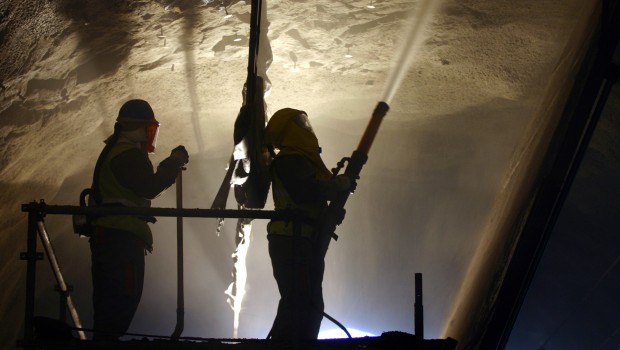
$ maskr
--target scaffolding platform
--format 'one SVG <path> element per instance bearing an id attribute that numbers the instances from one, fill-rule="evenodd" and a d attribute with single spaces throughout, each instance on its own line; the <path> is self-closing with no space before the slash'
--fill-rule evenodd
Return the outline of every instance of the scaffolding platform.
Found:
<path id="1" fill-rule="evenodd" d="M 456 340 L 450 338 L 444 339 L 421 339 L 415 335 L 402 332 L 395 331 L 393 332 L 385 332 L 381 336 L 371 337 L 320 340 L 303 342 L 298 344 L 279 344 L 271 340 L 261 339 L 211 339 L 183 338 L 178 340 L 164 339 L 141 339 L 110 341 L 102 341 L 80 340 L 75 338 L 63 339 L 36 339 L 26 348 L 33 349 L 58 350 L 102 350 L 106 349 L 123 350 L 135 349 L 154 350 L 277 350 L 293 349 L 306 350 L 343 350 L 347 349 L 384 350 L 454 350 L 457 344 Z"/>

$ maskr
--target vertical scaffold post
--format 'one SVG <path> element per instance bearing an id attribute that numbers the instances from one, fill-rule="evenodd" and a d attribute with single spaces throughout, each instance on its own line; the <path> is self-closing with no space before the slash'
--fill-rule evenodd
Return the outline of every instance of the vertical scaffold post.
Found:
<path id="1" fill-rule="evenodd" d="M 34 337 L 34 328 L 33 321 L 34 317 L 35 299 L 36 267 L 36 261 L 43 258 L 42 253 L 37 252 L 37 223 L 43 214 L 38 210 L 33 210 L 39 207 L 34 202 L 29 205 L 27 240 L 27 251 L 20 253 L 20 260 L 27 260 L 26 283 L 26 297 L 25 304 L 24 329 L 23 348 L 31 348 Z"/>
<path id="2" fill-rule="evenodd" d="M 422 298 L 422 273 L 415 273 L 415 287 L 414 322 L 414 329 L 415 335 L 421 340 L 425 339 L 424 338 L 423 309 Z"/>
<path id="3" fill-rule="evenodd" d="M 170 338 L 175 339 L 179 339 L 184 329 L 184 272 L 183 227 L 183 217 L 178 215 L 177 220 L 177 319 L 174 331 Z M 182 173 L 185 168 L 183 167 L 179 172 L 176 179 L 176 203 L 177 209 L 183 209 L 183 199 L 182 195 L 183 191 L 182 180 Z"/>

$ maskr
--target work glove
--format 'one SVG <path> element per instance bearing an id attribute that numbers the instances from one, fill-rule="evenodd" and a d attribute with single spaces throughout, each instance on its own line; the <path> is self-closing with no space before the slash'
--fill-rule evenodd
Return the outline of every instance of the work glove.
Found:
<path id="1" fill-rule="evenodd" d="M 187 151 L 184 146 L 180 145 L 179 145 L 171 151 L 171 153 L 170 157 L 175 159 L 182 163 L 184 165 L 186 165 L 189 161 L 189 155 Z"/>

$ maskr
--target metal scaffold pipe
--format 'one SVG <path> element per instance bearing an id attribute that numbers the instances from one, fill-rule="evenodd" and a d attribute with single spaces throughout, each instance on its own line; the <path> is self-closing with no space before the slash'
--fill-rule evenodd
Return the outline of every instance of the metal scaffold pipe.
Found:
<path id="1" fill-rule="evenodd" d="M 415 297 L 414 312 L 415 310 L 414 319 L 414 331 L 415 335 L 419 337 L 419 339 L 424 339 L 424 332 L 423 309 L 423 304 L 422 297 L 423 293 L 422 282 L 422 273 L 415 273 Z"/>
<path id="2" fill-rule="evenodd" d="M 39 213 L 46 215 L 50 214 L 61 215 L 131 215 L 144 216 L 167 217 L 183 217 L 206 218 L 241 218 L 264 219 L 284 219 L 295 220 L 296 214 L 294 211 L 252 210 L 227 210 L 175 208 L 155 208 L 133 207 L 105 207 L 101 206 L 97 207 L 88 207 L 65 205 L 48 205 L 43 202 L 33 202 L 26 204 L 22 204 L 22 212 Z"/>
<path id="3" fill-rule="evenodd" d="M 177 217 L 177 321 L 172 336 L 173 339 L 178 339 L 182 334 L 184 327 L 184 276 L 183 261 L 184 257 L 183 248 L 183 217 Z M 179 209 L 183 207 L 182 191 L 182 173 L 184 169 L 184 168 L 178 173 L 176 181 L 176 200 L 177 208 Z"/>
<path id="4" fill-rule="evenodd" d="M 44 225 L 43 221 L 37 221 L 37 227 L 39 235 L 55 277 L 62 294 L 66 299 L 67 308 L 70 314 L 75 327 L 81 329 L 82 325 L 78 314 L 68 290 L 52 245 Z M 84 340 L 87 339 L 85 333 L 81 330 L 76 331 L 80 339 Z"/>

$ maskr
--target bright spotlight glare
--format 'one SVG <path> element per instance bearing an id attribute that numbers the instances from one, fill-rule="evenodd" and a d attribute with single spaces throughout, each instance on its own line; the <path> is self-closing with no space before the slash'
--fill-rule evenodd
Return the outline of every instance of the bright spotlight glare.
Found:
<path id="1" fill-rule="evenodd" d="M 342 329 L 338 328 L 334 328 L 336 329 L 332 329 L 321 331 L 318 336 L 318 339 L 340 339 L 347 338 L 347 336 Z M 352 328 L 347 328 L 348 332 L 350 333 L 353 338 L 367 337 L 374 337 L 377 336 L 371 333 Z"/>
<path id="2" fill-rule="evenodd" d="M 354 57 L 350 54 L 345 54 L 344 57 L 349 59 L 350 58 Z"/>
<path id="3" fill-rule="evenodd" d="M 370 9 L 375 9 L 375 6 L 373 5 L 368 5 L 367 8 Z"/>

